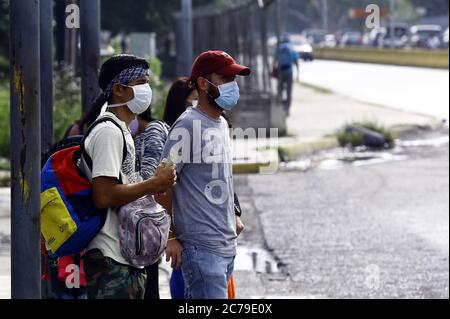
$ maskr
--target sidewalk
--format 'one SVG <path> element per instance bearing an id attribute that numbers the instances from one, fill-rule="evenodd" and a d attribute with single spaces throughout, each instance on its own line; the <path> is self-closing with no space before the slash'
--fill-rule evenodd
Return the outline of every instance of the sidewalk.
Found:
<path id="1" fill-rule="evenodd" d="M 387 127 L 402 125 L 428 125 L 437 122 L 437 119 L 430 116 L 411 113 L 386 107 L 368 104 L 363 102 L 359 102 L 340 95 L 304 84 L 297 84 L 294 87 L 291 115 L 288 119 L 288 131 L 290 135 L 297 136 L 299 140 L 319 139 L 326 135 L 334 132 L 346 124 L 357 121 L 368 121 L 375 122 Z"/>
<path id="2" fill-rule="evenodd" d="M 270 162 L 276 161 L 278 157 L 278 147 L 294 156 L 305 153 L 310 153 L 325 148 L 338 147 L 337 140 L 331 135 L 344 126 L 353 122 L 374 122 L 389 128 L 404 126 L 434 126 L 440 123 L 438 119 L 425 115 L 411 113 L 382 106 L 372 105 L 367 103 L 356 101 L 329 91 L 306 84 L 295 83 L 293 91 L 293 102 L 290 116 L 287 120 L 288 137 L 283 137 L 273 141 L 269 141 L 264 138 L 258 140 L 259 147 L 254 140 L 238 140 L 234 142 L 235 173 L 257 173 L 260 167 L 264 167 Z M 265 149 L 265 145 L 270 146 L 269 150 Z"/>

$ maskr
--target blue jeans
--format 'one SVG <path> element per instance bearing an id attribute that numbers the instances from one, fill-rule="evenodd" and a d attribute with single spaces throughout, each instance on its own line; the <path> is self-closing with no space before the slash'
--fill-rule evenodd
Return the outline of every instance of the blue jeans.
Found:
<path id="1" fill-rule="evenodd" d="M 235 257 L 222 257 L 202 248 L 187 244 L 183 244 L 182 261 L 182 271 L 185 284 L 185 295 L 186 299 L 228 299 L 228 284 L 234 269 L 234 263 Z"/>
<path id="2" fill-rule="evenodd" d="M 178 269 L 174 269 L 173 268 L 172 273 L 170 280 L 170 290 L 172 299 L 177 300 L 184 300 L 185 298 L 185 288 L 184 281 L 182 273 L 182 271 Z"/>

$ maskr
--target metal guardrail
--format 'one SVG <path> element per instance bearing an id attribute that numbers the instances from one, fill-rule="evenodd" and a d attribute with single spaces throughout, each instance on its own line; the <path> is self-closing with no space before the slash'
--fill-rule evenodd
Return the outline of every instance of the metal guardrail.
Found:
<path id="1" fill-rule="evenodd" d="M 315 48 L 315 56 L 317 59 L 346 61 L 382 64 L 423 67 L 436 68 L 449 68 L 449 50 L 436 50 L 404 49 L 386 49 L 364 48 L 353 48 Z"/>

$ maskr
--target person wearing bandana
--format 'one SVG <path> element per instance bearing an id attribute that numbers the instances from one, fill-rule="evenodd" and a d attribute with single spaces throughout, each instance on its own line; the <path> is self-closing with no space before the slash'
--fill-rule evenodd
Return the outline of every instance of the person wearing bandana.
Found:
<path id="1" fill-rule="evenodd" d="M 82 158 L 80 168 L 92 180 L 93 190 L 93 200 L 98 209 L 107 209 L 106 221 L 103 227 L 87 248 L 86 253 L 83 257 L 87 284 L 87 294 L 89 299 L 142 299 L 145 292 L 146 276 L 145 269 L 136 268 L 128 263 L 121 255 L 119 236 L 119 225 L 117 208 L 130 203 L 144 196 L 164 193 L 175 185 L 176 179 L 176 174 L 172 166 L 163 163 L 158 166 L 152 178 L 144 181 L 137 170 L 134 142 L 129 127 L 135 117 L 149 108 L 152 98 L 152 91 L 148 83 L 149 66 L 146 60 L 130 55 L 118 55 L 109 59 L 102 67 L 99 79 L 99 85 L 103 91 L 102 95 L 97 101 L 103 102 L 105 110 L 96 121 L 106 118 L 111 120 L 96 125 L 85 138 L 85 149 L 92 161 L 92 171 L 87 168 L 86 159 Z M 124 158 L 124 145 L 126 149 L 126 157 Z"/>

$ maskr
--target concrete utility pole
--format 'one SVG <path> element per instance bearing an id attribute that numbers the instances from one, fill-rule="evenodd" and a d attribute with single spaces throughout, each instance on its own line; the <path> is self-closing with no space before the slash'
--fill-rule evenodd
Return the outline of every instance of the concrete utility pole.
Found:
<path id="1" fill-rule="evenodd" d="M 328 4 L 328 0 L 321 0 L 322 2 L 322 20 L 323 24 L 322 27 L 327 33 L 329 29 L 328 8 L 329 10 Z"/>
<path id="2" fill-rule="evenodd" d="M 100 94 L 100 89 L 98 85 L 98 78 L 100 66 L 100 0 L 80 0 L 80 15 L 81 49 L 81 59 L 82 77 L 81 81 L 82 91 L 82 109 L 84 115 L 89 111 L 92 104 Z"/>
<path id="3" fill-rule="evenodd" d="M 282 12 L 283 0 L 276 0 L 276 24 L 277 46 L 279 46 L 281 42 L 281 38 L 283 31 Z"/>
<path id="4" fill-rule="evenodd" d="M 40 53 L 41 101 L 41 129 L 42 139 L 41 146 L 43 151 L 46 151 L 53 143 L 53 0 L 40 0 Z"/>
<path id="5" fill-rule="evenodd" d="M 56 59 L 59 64 L 63 64 L 65 59 L 65 36 L 66 32 L 65 19 L 65 9 L 67 4 L 67 0 L 59 0 L 55 2 L 55 20 L 56 24 L 55 31 L 55 45 Z"/>
<path id="6" fill-rule="evenodd" d="M 183 74 L 190 77 L 193 60 L 193 19 L 192 4 L 192 0 L 181 0 L 181 12 L 182 16 L 181 20 L 183 37 L 182 42 L 182 49 L 180 53 L 182 62 L 183 70 Z"/>
<path id="7" fill-rule="evenodd" d="M 11 177 L 12 181 L 11 190 L 11 233 L 12 237 L 11 250 L 11 269 L 12 289 L 11 294 L 13 299 L 37 299 L 41 298 L 40 219 L 40 162 L 41 146 L 40 107 L 41 100 L 40 93 L 40 44 L 39 1 L 19 0 L 10 1 L 10 84 L 11 96 L 10 100 L 11 118 Z"/>
<path id="8" fill-rule="evenodd" d="M 395 36 L 395 21 L 396 5 L 395 0 L 390 0 L 390 32 L 391 48 L 395 48 L 395 42 L 394 44 Z"/>
<path id="9" fill-rule="evenodd" d="M 268 25 L 267 24 L 267 12 L 264 0 L 258 0 L 258 6 L 261 11 L 260 26 L 261 43 L 263 43 L 262 48 L 263 64 L 264 62 L 263 71 L 263 87 L 265 92 L 271 92 L 272 88 L 270 78 L 270 71 L 269 56 L 267 44 Z"/>

